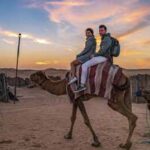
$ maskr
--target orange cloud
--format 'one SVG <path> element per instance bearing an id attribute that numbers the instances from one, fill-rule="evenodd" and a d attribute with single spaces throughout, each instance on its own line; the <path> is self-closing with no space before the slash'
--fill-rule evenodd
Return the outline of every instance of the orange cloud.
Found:
<path id="1" fill-rule="evenodd" d="M 52 21 L 57 22 L 55 23 L 67 22 L 73 25 L 79 26 L 79 22 L 81 27 L 81 23 L 87 23 L 92 21 L 96 21 L 97 19 L 101 19 L 111 16 L 109 15 L 113 15 L 116 13 L 118 6 L 115 4 L 111 2 L 110 2 L 113 6 L 107 4 L 107 2 L 103 1 L 101 5 L 99 1 L 99 0 L 92 1 L 82 0 L 79 2 L 72 1 L 68 0 L 64 0 L 64 1 L 49 2 L 42 4 L 45 6 L 43 7 L 49 14 L 49 19 Z M 51 5 L 54 7 L 49 7 Z M 105 8 L 107 5 L 107 10 Z M 109 8 L 109 11 L 106 11 L 108 10 Z M 104 7 L 103 5 L 104 3 Z M 82 9 L 81 7 L 82 5 Z M 56 6 L 58 7 L 55 7 Z"/>
<path id="2" fill-rule="evenodd" d="M 129 58 L 129 56 L 127 60 L 127 58 L 116 58 L 114 59 L 114 63 L 119 65 L 120 66 L 124 68 L 129 68 L 127 69 L 131 68 L 129 69 L 143 68 L 143 69 L 150 68 L 150 64 L 149 61 L 150 63 L 150 58 L 143 58 L 137 57 L 133 59 L 134 58 Z"/>
<path id="3" fill-rule="evenodd" d="M 46 65 L 50 63 L 46 61 L 45 61 L 38 61 L 34 64 L 41 65 Z"/>
<path id="4" fill-rule="evenodd" d="M 59 62 L 58 60 L 52 60 L 48 61 L 50 60 L 47 60 L 43 61 L 39 61 L 35 62 L 35 64 L 40 65 L 47 65 L 51 64 L 52 66 L 52 64 L 56 65 L 60 63 Z"/>
<path id="5" fill-rule="evenodd" d="M 137 56 L 135 57 L 141 56 L 145 54 L 145 51 L 139 50 L 121 50 L 121 56 L 123 57 L 126 56 L 124 57 L 132 56 L 130 57 L 135 56 Z"/>
<path id="6" fill-rule="evenodd" d="M 150 45 L 150 40 L 146 40 L 148 41 L 144 41 L 143 44 L 148 45 Z"/>
<path id="7" fill-rule="evenodd" d="M 82 1 L 84 2 L 80 1 L 80 2 L 75 1 L 77 2 L 73 1 L 70 1 L 66 0 L 64 1 L 56 1 L 46 2 L 46 4 L 54 5 L 65 6 L 80 6 L 89 5 L 89 3 Z"/>

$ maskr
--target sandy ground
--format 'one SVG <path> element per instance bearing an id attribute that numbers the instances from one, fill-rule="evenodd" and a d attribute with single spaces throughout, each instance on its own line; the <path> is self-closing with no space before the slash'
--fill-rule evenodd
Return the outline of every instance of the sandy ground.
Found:
<path id="1" fill-rule="evenodd" d="M 11 103 L 7 104 L 3 103 L 0 103 L 0 150 L 60 150 L 58 149 L 67 150 L 90 150 L 94 149 L 111 150 L 121 150 L 118 147 L 119 144 L 125 141 L 128 133 L 128 124 L 127 119 L 107 106 L 107 100 L 98 98 L 91 99 L 91 100 L 85 103 L 91 122 L 103 146 L 99 148 L 94 148 L 90 145 L 92 138 L 91 134 L 86 126 L 84 125 L 82 115 L 78 112 L 72 140 L 65 140 L 63 137 L 69 129 L 70 125 L 70 119 L 72 107 L 66 95 L 62 96 L 56 96 L 49 93 L 37 87 L 33 89 L 21 88 L 18 89 L 18 93 L 20 101 L 15 104 Z M 133 111 L 139 117 L 137 124 L 133 137 L 133 143 L 132 150 L 150 150 L 150 144 L 144 143 L 146 140 L 150 140 L 150 138 L 143 135 L 148 133 L 148 127 L 146 123 L 145 115 L 146 105 L 144 104 L 133 104 Z"/>

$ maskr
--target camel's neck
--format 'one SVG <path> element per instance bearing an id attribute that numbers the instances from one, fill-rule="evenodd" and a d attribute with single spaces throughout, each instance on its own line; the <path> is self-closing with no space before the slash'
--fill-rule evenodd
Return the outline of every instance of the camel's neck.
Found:
<path id="1" fill-rule="evenodd" d="M 66 86 L 66 80 L 64 79 L 56 81 L 52 80 L 53 79 L 48 79 L 51 84 L 56 86 L 59 85 L 59 86 L 64 85 Z"/>

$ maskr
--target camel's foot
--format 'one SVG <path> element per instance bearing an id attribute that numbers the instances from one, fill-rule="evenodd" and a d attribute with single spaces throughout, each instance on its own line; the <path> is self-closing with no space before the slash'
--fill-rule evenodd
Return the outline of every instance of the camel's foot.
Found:
<path id="1" fill-rule="evenodd" d="M 72 139 L 72 134 L 69 133 L 65 135 L 64 138 L 67 139 Z"/>
<path id="2" fill-rule="evenodd" d="M 100 147 L 101 145 L 101 144 L 97 138 L 95 141 L 94 139 L 94 143 L 93 141 L 91 145 L 94 147 Z"/>
<path id="3" fill-rule="evenodd" d="M 131 142 L 124 144 L 120 144 L 119 146 L 124 149 L 129 150 L 130 150 L 131 146 L 132 146 L 132 142 Z"/>

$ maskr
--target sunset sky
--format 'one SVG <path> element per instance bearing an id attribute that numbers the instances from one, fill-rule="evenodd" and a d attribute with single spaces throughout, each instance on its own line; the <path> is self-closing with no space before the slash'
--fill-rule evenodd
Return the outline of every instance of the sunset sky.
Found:
<path id="1" fill-rule="evenodd" d="M 18 32 L 22 33 L 19 68 L 26 69 L 64 68 L 68 69 L 70 63 L 83 48 L 85 43 L 85 29 L 91 26 L 94 30 L 98 45 L 97 50 L 99 49 L 99 44 L 100 40 L 98 32 L 98 26 L 101 24 L 105 24 L 108 28 L 108 32 L 119 40 L 121 45 L 121 53 L 119 58 L 115 58 L 115 63 L 125 68 L 150 68 L 150 0 L 0 0 L 0 68 L 15 68 L 18 36 Z"/>

